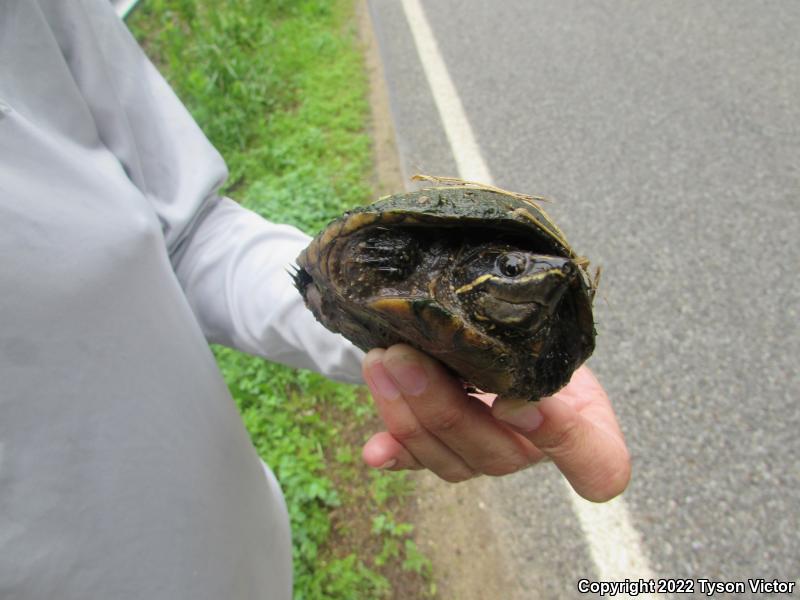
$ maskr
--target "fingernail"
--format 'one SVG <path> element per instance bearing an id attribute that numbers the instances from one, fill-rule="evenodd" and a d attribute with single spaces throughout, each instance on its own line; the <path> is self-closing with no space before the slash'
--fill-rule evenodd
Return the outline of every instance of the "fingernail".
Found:
<path id="1" fill-rule="evenodd" d="M 399 397 L 401 393 L 387 372 L 381 361 L 378 360 L 368 365 L 368 376 L 376 392 L 383 398 L 389 400 L 393 400 Z"/>
<path id="2" fill-rule="evenodd" d="M 504 409 L 501 414 L 496 415 L 497 418 L 504 421 L 523 432 L 530 432 L 535 430 L 542 424 L 544 417 L 536 405 L 532 403 L 524 402 Z"/>
<path id="3" fill-rule="evenodd" d="M 394 459 L 390 459 L 376 468 L 381 469 L 388 469 L 396 465 L 398 460 Z"/>
<path id="4" fill-rule="evenodd" d="M 386 368 L 392 378 L 398 385 L 402 391 L 413 396 L 418 396 L 425 390 L 428 384 L 428 377 L 423 367 L 411 358 L 404 357 L 403 359 L 390 362 Z"/>

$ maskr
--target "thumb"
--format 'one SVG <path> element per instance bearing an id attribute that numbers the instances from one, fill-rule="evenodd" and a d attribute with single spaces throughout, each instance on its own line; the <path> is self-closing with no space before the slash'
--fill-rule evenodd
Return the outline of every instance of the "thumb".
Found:
<path id="1" fill-rule="evenodd" d="M 578 494 L 591 501 L 600 502 L 609 500 L 622 492 L 630 479 L 630 462 L 627 449 L 623 441 L 604 428 L 598 427 L 572 406 L 556 396 L 544 398 L 536 402 L 507 399 L 497 399 L 492 408 L 492 416 L 506 423 L 529 440 L 556 464 Z"/>

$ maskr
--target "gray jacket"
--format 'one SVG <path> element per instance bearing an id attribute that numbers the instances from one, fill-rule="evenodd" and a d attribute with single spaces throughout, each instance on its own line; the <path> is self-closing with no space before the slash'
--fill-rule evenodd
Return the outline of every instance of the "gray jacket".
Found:
<path id="1" fill-rule="evenodd" d="M 226 177 L 225 164 L 104 0 L 5 0 L 0 3 L 0 598 L 49 599 L 285 599 L 291 596 L 291 553 L 287 514 L 279 488 L 256 455 L 206 342 L 212 340 L 291 365 L 311 368 L 336 379 L 359 382 L 360 351 L 318 325 L 303 306 L 285 270 L 309 238 L 292 227 L 269 223 L 215 192 Z"/>

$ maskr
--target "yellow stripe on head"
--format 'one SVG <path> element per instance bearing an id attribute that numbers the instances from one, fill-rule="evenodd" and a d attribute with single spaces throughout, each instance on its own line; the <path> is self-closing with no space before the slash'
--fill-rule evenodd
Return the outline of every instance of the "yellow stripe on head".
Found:
<path id="1" fill-rule="evenodd" d="M 468 292 L 484 282 L 490 279 L 496 278 L 496 276 L 489 274 L 485 274 L 480 276 L 471 282 L 457 289 L 455 292 L 457 294 Z"/>

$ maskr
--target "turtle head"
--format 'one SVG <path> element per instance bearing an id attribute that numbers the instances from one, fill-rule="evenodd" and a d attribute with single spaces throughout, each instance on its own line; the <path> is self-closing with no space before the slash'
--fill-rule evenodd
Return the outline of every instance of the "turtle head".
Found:
<path id="1" fill-rule="evenodd" d="M 530 334 L 539 330 L 555 312 L 559 302 L 578 274 L 578 267 L 568 258 L 539 254 L 528 251 L 510 248 L 488 247 L 474 253 L 463 262 L 458 274 L 455 295 L 476 321 L 490 328 L 500 327 Z"/>

